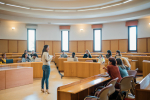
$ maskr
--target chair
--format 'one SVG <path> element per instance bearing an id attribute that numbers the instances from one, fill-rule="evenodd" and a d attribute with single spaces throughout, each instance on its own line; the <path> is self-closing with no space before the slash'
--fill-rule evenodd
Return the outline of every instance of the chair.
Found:
<path id="1" fill-rule="evenodd" d="M 112 86 L 108 94 L 108 96 L 109 96 L 115 92 L 115 85 L 118 79 L 118 77 L 116 78 L 111 80 L 106 86 L 110 86 L 108 85 L 112 84 Z M 96 90 L 97 92 L 102 90 L 99 90 L 105 87 L 101 87 L 101 86 L 97 88 L 96 88 L 95 92 Z M 95 93 L 95 97 L 96 95 L 98 93 Z"/>
<path id="2" fill-rule="evenodd" d="M 127 94 L 126 96 L 128 97 L 128 92 L 132 87 L 133 76 L 129 76 L 122 78 L 120 82 L 121 83 L 117 83 L 120 85 L 120 89 L 116 89 L 116 91 L 120 92 L 117 94 L 120 95 L 121 99 L 122 100 L 124 99 L 124 96 L 122 94 L 123 91 L 127 91 L 126 95 Z"/>
<path id="3" fill-rule="evenodd" d="M 98 97 L 96 96 L 88 96 L 83 99 L 86 100 L 109 100 L 108 97 L 109 92 L 112 86 L 112 84 L 111 84 L 107 86 L 100 91 L 99 90 Z"/>
<path id="4" fill-rule="evenodd" d="M 84 62 L 93 62 L 93 60 L 87 60 Z"/>

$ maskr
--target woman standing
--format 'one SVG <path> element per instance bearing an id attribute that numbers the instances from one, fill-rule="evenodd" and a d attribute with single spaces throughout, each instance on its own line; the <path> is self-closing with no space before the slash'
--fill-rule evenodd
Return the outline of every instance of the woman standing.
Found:
<path id="1" fill-rule="evenodd" d="M 55 57 L 51 57 L 48 52 L 49 50 L 49 46 L 48 45 L 44 45 L 44 47 L 42 53 L 42 57 L 43 67 L 42 65 L 43 73 L 43 77 L 41 83 L 41 91 L 44 92 L 44 80 L 46 84 L 46 92 L 49 94 L 50 93 L 48 89 L 49 89 L 49 85 L 48 87 L 49 83 L 49 79 L 50 71 L 50 64 L 51 60 Z"/>

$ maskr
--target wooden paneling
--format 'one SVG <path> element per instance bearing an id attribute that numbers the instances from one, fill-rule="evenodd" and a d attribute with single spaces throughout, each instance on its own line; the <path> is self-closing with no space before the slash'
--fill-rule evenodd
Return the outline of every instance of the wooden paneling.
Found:
<path id="1" fill-rule="evenodd" d="M 25 40 L 19 40 L 18 43 L 18 53 L 24 53 L 24 50 L 27 50 L 27 41 Z"/>
<path id="2" fill-rule="evenodd" d="M 78 52 L 85 52 L 85 42 L 83 41 L 78 41 Z"/>
<path id="3" fill-rule="evenodd" d="M 0 40 L 0 52 L 3 53 L 8 52 L 8 40 Z"/>
<path id="4" fill-rule="evenodd" d="M 117 52 L 115 51 L 119 49 L 118 46 L 118 40 L 111 40 L 111 52 Z"/>
<path id="5" fill-rule="evenodd" d="M 45 45 L 49 45 L 49 54 L 52 55 L 53 54 L 52 51 L 52 41 L 45 41 Z"/>
<path id="6" fill-rule="evenodd" d="M 0 71 L 0 90 L 5 89 L 5 71 Z"/>
<path id="7" fill-rule="evenodd" d="M 150 52 L 150 38 L 148 38 L 148 52 Z"/>
<path id="8" fill-rule="evenodd" d="M 108 49 L 109 51 L 110 49 L 110 41 L 108 40 L 103 40 L 102 43 L 102 52 L 106 53 Z"/>
<path id="9" fill-rule="evenodd" d="M 119 40 L 119 50 L 122 52 L 127 52 L 128 50 L 128 40 Z"/>
<path id="10" fill-rule="evenodd" d="M 69 44 L 69 52 L 77 52 L 77 41 L 70 41 Z"/>
<path id="11" fill-rule="evenodd" d="M 93 52 L 93 41 L 86 41 L 85 44 L 86 42 L 85 47 L 85 49 L 91 51 L 89 52 Z"/>
<path id="12" fill-rule="evenodd" d="M 44 41 L 36 41 L 36 52 L 42 53 L 43 48 L 44 46 Z"/>
<path id="13" fill-rule="evenodd" d="M 138 52 L 141 52 L 139 53 L 143 52 L 147 52 L 146 41 L 146 39 L 140 39 L 139 37 L 138 42 Z"/>
<path id="14" fill-rule="evenodd" d="M 61 41 L 53 41 L 53 49 L 52 47 L 53 51 L 53 55 L 55 53 L 61 52 Z"/>
<path id="15" fill-rule="evenodd" d="M 17 53 L 17 40 L 9 40 L 9 53 Z"/>

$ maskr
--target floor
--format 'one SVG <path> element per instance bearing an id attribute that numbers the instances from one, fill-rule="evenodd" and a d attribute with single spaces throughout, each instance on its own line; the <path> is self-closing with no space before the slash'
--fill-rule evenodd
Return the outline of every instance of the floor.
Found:
<path id="1" fill-rule="evenodd" d="M 51 66 L 51 71 L 49 81 L 49 90 L 51 94 L 49 94 L 41 93 L 41 78 L 37 79 L 34 79 L 33 84 L 31 84 L 23 86 L 12 88 L 4 90 L 0 90 L 0 100 L 57 100 L 57 87 L 73 82 L 80 80 L 82 79 L 80 78 L 69 78 L 63 77 L 61 80 L 61 77 L 58 72 L 54 63 L 52 61 Z"/>
<path id="2" fill-rule="evenodd" d="M 75 78 L 71 77 L 69 78 L 63 77 L 61 80 L 61 77 L 58 72 L 54 63 L 52 61 L 51 64 L 51 71 L 49 81 L 49 90 L 51 94 L 49 94 L 41 93 L 41 78 L 37 79 L 34 79 L 33 84 L 31 84 L 23 86 L 12 88 L 4 90 L 1 90 L 0 93 L 0 100 L 57 100 L 57 87 L 73 82 L 80 80 L 82 79 L 80 78 Z M 142 77 L 138 77 L 137 80 L 138 81 L 142 80 Z"/>

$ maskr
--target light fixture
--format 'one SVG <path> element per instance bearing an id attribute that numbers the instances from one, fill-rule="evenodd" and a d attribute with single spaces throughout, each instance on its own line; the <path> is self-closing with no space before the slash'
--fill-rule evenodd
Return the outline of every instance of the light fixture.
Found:
<path id="1" fill-rule="evenodd" d="M 83 31 L 83 29 L 80 29 L 80 31 Z"/>
<path id="2" fill-rule="evenodd" d="M 16 27 L 12 27 L 12 30 L 16 29 L 14 28 Z"/>
<path id="3" fill-rule="evenodd" d="M 150 23 L 149 24 L 150 26 Z"/>

